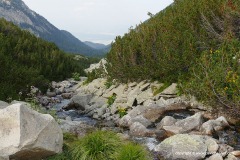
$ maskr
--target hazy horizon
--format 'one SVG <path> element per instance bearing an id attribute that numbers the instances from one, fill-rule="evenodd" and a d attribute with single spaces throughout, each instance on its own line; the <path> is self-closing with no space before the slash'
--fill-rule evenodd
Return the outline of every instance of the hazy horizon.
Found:
<path id="1" fill-rule="evenodd" d="M 115 0 L 77 0 L 79 1 L 73 0 L 31 0 L 23 0 L 28 7 L 42 16 L 55 26 L 61 30 L 65 30 L 71 33 L 76 37 L 82 41 L 89 41 L 97 43 L 108 44 L 114 40 L 116 36 L 121 35 L 121 36 L 128 32 L 128 29 L 132 26 L 134 27 L 141 22 L 143 22 L 150 17 L 146 14 L 149 12 L 155 14 L 165 8 L 173 2 L 173 0 L 161 0 L 157 1 L 153 0 L 145 1 L 147 0 L 123 0 L 119 1 Z"/>

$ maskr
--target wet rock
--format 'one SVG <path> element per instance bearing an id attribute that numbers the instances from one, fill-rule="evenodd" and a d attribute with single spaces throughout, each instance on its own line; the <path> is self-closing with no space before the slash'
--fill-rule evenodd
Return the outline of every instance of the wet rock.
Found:
<path id="1" fill-rule="evenodd" d="M 157 146 L 154 149 L 154 150 L 162 155 L 165 159 L 169 159 L 173 160 L 180 159 L 193 160 L 202 159 L 206 157 L 208 147 L 205 143 L 206 140 L 211 137 L 197 135 L 179 134 L 178 134 L 166 139 Z"/>
<path id="2" fill-rule="evenodd" d="M 229 127 L 229 125 L 227 121 L 224 117 L 220 117 L 215 120 L 210 120 L 202 124 L 200 131 L 204 134 L 208 135 L 212 135 L 215 131 L 221 131 L 225 129 L 227 127 Z"/>
<path id="3" fill-rule="evenodd" d="M 144 115 L 141 115 L 137 116 L 131 119 L 132 123 L 137 122 L 139 122 L 146 127 L 150 126 L 152 123 L 144 117 L 142 116 Z"/>
<path id="4" fill-rule="evenodd" d="M 9 156 L 1 156 L 0 154 L 0 160 L 9 160 Z"/>
<path id="5" fill-rule="evenodd" d="M 155 132 L 156 138 L 157 140 L 161 142 L 162 141 L 169 137 L 169 136 L 165 130 L 161 129 L 162 130 L 159 130 Z"/>
<path id="6" fill-rule="evenodd" d="M 49 102 L 50 104 L 51 98 L 47 97 L 48 96 L 44 96 L 39 98 L 39 103 L 43 105 L 44 106 L 48 106 Z"/>
<path id="7" fill-rule="evenodd" d="M 234 151 L 229 154 L 231 154 L 235 156 L 236 157 L 240 157 L 240 151 Z"/>
<path id="8" fill-rule="evenodd" d="M 95 129 L 94 127 L 85 123 L 81 121 L 73 121 L 65 120 L 61 120 L 60 119 L 59 124 L 61 128 L 64 133 L 71 133 L 77 135 L 78 137 L 82 137 L 86 135 L 88 133 L 89 133 Z"/>
<path id="9" fill-rule="evenodd" d="M 119 121 L 119 126 L 122 127 L 130 127 L 132 124 L 132 118 L 128 115 L 126 115 L 122 117 Z"/>
<path id="10" fill-rule="evenodd" d="M 138 136 L 142 137 L 146 136 L 148 133 L 149 132 L 146 127 L 142 124 L 138 122 L 134 122 L 130 127 L 130 135 L 140 137 Z"/>
<path id="11" fill-rule="evenodd" d="M 46 93 L 47 97 L 55 97 L 56 95 L 56 93 L 54 92 L 48 92 Z"/>
<path id="12" fill-rule="evenodd" d="M 233 151 L 234 151 L 233 147 L 230 146 L 226 144 L 219 144 L 219 147 L 218 152 L 224 157 L 229 153 Z"/>
<path id="13" fill-rule="evenodd" d="M 218 145 L 216 140 L 212 138 L 208 138 L 205 142 L 205 144 L 206 144 L 208 149 L 208 153 L 212 154 L 217 153 L 218 149 L 219 149 L 219 145 Z"/>
<path id="14" fill-rule="evenodd" d="M 163 128 L 163 126 L 170 126 L 174 125 L 177 121 L 176 119 L 170 116 L 165 116 L 161 121 L 161 122 L 157 124 L 157 129 L 159 129 L 159 130 Z"/>
<path id="15" fill-rule="evenodd" d="M 188 106 L 183 103 L 177 103 L 175 104 L 176 103 L 165 106 L 159 106 L 161 107 L 155 106 L 151 106 L 147 107 L 147 108 L 144 113 L 145 114 L 143 114 L 145 118 L 146 118 L 152 122 L 154 122 L 159 119 L 164 115 L 164 113 L 171 111 L 183 110 L 188 108 Z"/>
<path id="16" fill-rule="evenodd" d="M 183 133 L 183 128 L 181 127 L 176 126 L 172 125 L 174 126 L 163 126 L 163 128 L 166 132 L 168 136 L 169 137 L 174 135 L 177 134 Z"/>
<path id="17" fill-rule="evenodd" d="M 83 95 L 76 95 L 71 98 L 70 103 L 63 109 L 75 109 L 84 111 L 91 100 L 93 96 L 92 94 L 87 94 Z"/>
<path id="18" fill-rule="evenodd" d="M 175 124 L 175 126 L 180 127 L 182 127 L 183 128 L 181 132 L 183 133 L 187 133 L 194 130 L 199 130 L 203 122 L 203 118 L 201 113 L 196 113 L 196 114 L 192 116 L 182 120 L 177 121 Z"/>
<path id="19" fill-rule="evenodd" d="M 65 99 L 70 99 L 71 98 L 73 94 L 71 93 L 64 93 L 60 95 Z"/>
<path id="20" fill-rule="evenodd" d="M 234 155 L 230 153 L 231 154 L 227 154 L 229 155 L 223 160 L 239 160 L 239 157 L 235 157 Z"/>
<path id="21" fill-rule="evenodd" d="M 217 153 L 215 154 L 214 154 L 205 160 L 223 160 L 223 156 L 222 158 L 221 154 Z"/>

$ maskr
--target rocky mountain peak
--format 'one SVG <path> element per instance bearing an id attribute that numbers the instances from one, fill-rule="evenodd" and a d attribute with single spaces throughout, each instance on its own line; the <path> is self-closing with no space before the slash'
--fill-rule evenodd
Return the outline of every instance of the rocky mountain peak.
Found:
<path id="1" fill-rule="evenodd" d="M 89 56 L 97 55 L 105 53 L 101 50 L 98 50 L 90 47 L 85 44 L 68 32 L 59 30 L 59 29 L 46 20 L 46 19 L 30 9 L 22 0 L 0 0 L 0 17 L 12 22 L 20 27 L 29 31 L 38 37 L 40 37 L 47 41 L 55 43 L 59 48 L 67 52 L 74 53 L 80 53 Z"/>

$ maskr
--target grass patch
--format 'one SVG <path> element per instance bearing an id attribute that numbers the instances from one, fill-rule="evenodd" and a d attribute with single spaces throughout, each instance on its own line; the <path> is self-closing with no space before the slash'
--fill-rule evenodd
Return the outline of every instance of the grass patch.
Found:
<path id="1" fill-rule="evenodd" d="M 78 139 L 75 135 L 69 134 L 64 134 L 64 140 L 63 153 L 49 157 L 49 158 L 45 160 L 147 160 L 151 159 L 148 152 L 143 146 L 130 142 L 121 140 L 121 139 L 116 133 L 109 131 L 95 131 L 82 138 Z"/>
<path id="2" fill-rule="evenodd" d="M 151 88 L 154 96 L 155 96 L 165 90 L 166 88 L 170 86 L 170 83 L 164 83 L 161 87 L 157 88 L 154 87 L 154 86 Z"/>
<path id="3" fill-rule="evenodd" d="M 126 143 L 126 144 L 122 146 L 122 147 L 118 149 L 114 156 L 114 160 L 147 160 L 151 159 L 149 155 L 145 149 L 141 146 L 137 144 L 131 143 Z"/>

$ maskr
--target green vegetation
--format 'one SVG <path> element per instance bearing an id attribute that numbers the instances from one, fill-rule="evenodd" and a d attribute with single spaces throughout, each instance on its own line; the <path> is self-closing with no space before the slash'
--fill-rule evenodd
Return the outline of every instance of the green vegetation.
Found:
<path id="1" fill-rule="evenodd" d="M 72 73 L 72 76 L 75 81 L 79 81 L 80 79 L 80 74 L 76 72 Z"/>
<path id="2" fill-rule="evenodd" d="M 21 98 L 24 99 L 29 91 L 30 86 L 35 86 L 39 88 L 44 92 L 49 86 L 49 82 L 53 80 L 56 81 L 71 77 L 72 73 L 76 72 L 82 75 L 86 75 L 83 70 L 88 67 L 93 62 L 97 61 L 94 59 L 89 59 L 85 58 L 77 60 L 74 59 L 74 55 L 66 54 L 60 50 L 52 43 L 47 42 L 41 39 L 36 37 L 29 32 L 20 29 L 16 26 L 8 22 L 3 19 L 0 19 L 0 62 L 1 66 L 0 77 L 0 99 L 5 100 L 10 98 L 14 99 L 18 99 L 20 97 L 18 93 L 21 92 Z"/>
<path id="3" fill-rule="evenodd" d="M 126 143 L 126 144 L 119 148 L 119 149 L 114 156 L 114 160 L 148 160 L 152 159 L 147 155 L 149 154 L 142 146 L 132 143 Z"/>
<path id="4" fill-rule="evenodd" d="M 108 97 L 108 101 L 107 102 L 109 108 L 112 104 L 113 104 L 116 99 L 116 95 L 115 92 L 112 96 Z"/>
<path id="5" fill-rule="evenodd" d="M 64 144 L 63 153 L 48 158 L 48 160 L 148 160 L 149 158 L 149 154 L 145 148 L 139 145 L 131 143 L 132 142 L 122 141 L 120 138 L 116 133 L 109 131 L 96 131 L 91 133 L 80 139 L 76 138 L 74 135 L 68 134 L 64 134 Z"/>
<path id="6" fill-rule="evenodd" d="M 119 106 L 118 109 L 118 113 L 120 117 L 120 118 L 127 114 L 127 108 L 126 108 Z"/>
<path id="7" fill-rule="evenodd" d="M 151 15 L 150 19 L 139 25 L 135 29 L 130 28 L 129 33 L 121 37 L 117 37 L 107 57 L 109 63 L 107 67 L 108 72 L 112 78 L 117 79 L 124 82 L 148 79 L 171 83 L 176 82 L 179 84 L 179 93 L 195 95 L 199 99 L 214 106 L 224 106 L 230 108 L 235 108 L 239 107 L 240 92 L 239 87 L 240 63 L 239 65 L 240 55 L 239 57 L 240 32 L 239 28 L 240 22 L 240 0 L 175 0 L 175 2 L 164 10 L 155 15 Z"/>

